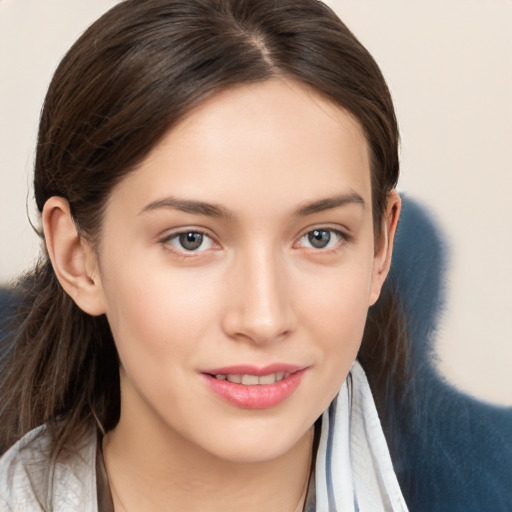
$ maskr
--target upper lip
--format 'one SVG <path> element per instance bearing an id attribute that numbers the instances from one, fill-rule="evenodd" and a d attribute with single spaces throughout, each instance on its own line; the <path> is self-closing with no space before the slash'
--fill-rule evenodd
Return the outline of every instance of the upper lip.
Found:
<path id="1" fill-rule="evenodd" d="M 245 375 L 264 376 L 279 372 L 290 373 L 294 373 L 307 367 L 307 365 L 299 365 L 283 363 L 274 363 L 266 366 L 258 366 L 247 364 L 240 364 L 231 366 L 212 368 L 213 369 L 202 370 L 201 373 L 212 375 Z"/>

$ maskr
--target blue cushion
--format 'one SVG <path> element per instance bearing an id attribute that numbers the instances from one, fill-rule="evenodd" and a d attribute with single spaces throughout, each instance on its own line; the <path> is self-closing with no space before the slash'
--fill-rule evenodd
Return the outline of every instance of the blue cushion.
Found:
<path id="1" fill-rule="evenodd" d="M 397 233 L 395 252 L 391 271 L 398 288 L 409 327 L 412 380 L 400 403 L 390 396 L 388 406 L 397 412 L 384 426 L 398 478 L 411 512 L 512 512 L 512 407 L 498 407 L 475 399 L 458 391 L 445 381 L 436 369 L 434 347 L 437 326 L 445 298 L 444 289 L 447 249 L 438 226 L 426 209 L 410 198 L 403 196 L 403 210 Z"/>

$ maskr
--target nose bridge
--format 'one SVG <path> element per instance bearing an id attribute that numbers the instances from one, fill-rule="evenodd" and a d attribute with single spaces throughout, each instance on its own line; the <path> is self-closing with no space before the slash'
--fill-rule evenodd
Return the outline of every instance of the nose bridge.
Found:
<path id="1" fill-rule="evenodd" d="M 237 290 L 231 294 L 232 299 L 227 313 L 229 330 L 232 335 L 241 336 L 258 343 L 267 343 L 281 338 L 292 331 L 295 323 L 287 274 L 286 266 L 280 254 L 273 247 L 255 243 L 248 251 L 240 255 L 237 265 L 234 286 Z"/>

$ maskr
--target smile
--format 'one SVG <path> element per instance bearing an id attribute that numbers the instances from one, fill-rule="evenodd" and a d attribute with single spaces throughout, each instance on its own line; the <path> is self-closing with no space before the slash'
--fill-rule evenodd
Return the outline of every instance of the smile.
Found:
<path id="1" fill-rule="evenodd" d="M 229 382 L 234 383 L 245 385 L 269 385 L 274 383 L 279 382 L 288 377 L 292 373 L 288 372 L 277 372 L 266 375 L 260 376 L 256 375 L 244 374 L 218 374 L 214 377 L 219 380 L 225 380 Z"/>
<path id="2" fill-rule="evenodd" d="M 289 365 L 276 365 L 259 369 L 245 366 L 217 369 L 213 371 L 202 372 L 202 376 L 208 388 L 216 395 L 233 406 L 244 409 L 265 409 L 275 407 L 290 397 L 298 388 L 308 368 Z"/>

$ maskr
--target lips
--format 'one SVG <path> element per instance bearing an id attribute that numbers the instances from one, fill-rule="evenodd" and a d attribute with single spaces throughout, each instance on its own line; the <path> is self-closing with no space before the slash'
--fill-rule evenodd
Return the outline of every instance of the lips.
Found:
<path id="1" fill-rule="evenodd" d="M 288 398 L 298 387 L 307 368 L 293 365 L 276 364 L 261 368 L 249 366 L 234 366 L 209 370 L 202 372 L 203 378 L 210 389 L 224 400 L 237 407 L 247 409 L 264 409 L 274 407 Z"/>
<path id="2" fill-rule="evenodd" d="M 290 372 L 281 372 L 283 371 L 260 376 L 248 374 L 218 374 L 214 377 L 219 380 L 227 380 L 228 382 L 241 384 L 244 385 L 267 385 L 282 381 L 282 380 L 290 375 Z"/>

